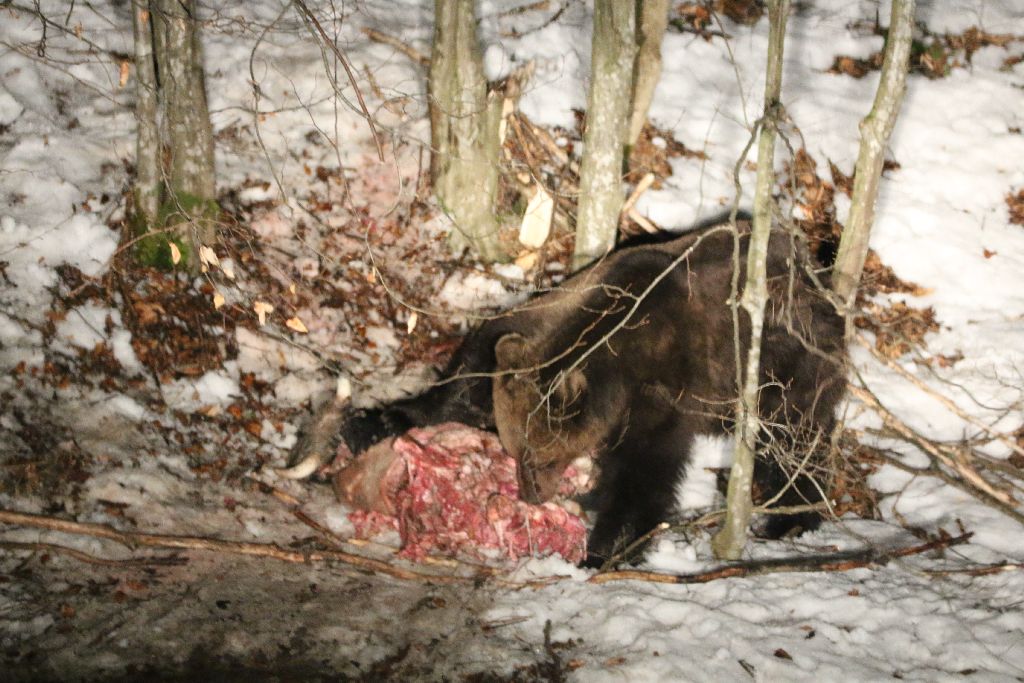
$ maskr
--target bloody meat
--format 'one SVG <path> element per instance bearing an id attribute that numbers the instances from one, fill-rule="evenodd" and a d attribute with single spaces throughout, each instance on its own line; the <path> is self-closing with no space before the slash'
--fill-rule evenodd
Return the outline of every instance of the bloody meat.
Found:
<path id="1" fill-rule="evenodd" d="M 496 555 L 510 559 L 557 554 L 576 564 L 585 557 L 586 529 L 580 517 L 553 503 L 532 505 L 519 500 L 515 460 L 506 454 L 495 435 L 457 423 L 415 429 L 371 447 L 335 476 L 334 487 L 341 501 L 358 509 L 350 514 L 357 537 L 367 538 L 389 529 L 398 529 L 402 544 L 400 556 L 417 560 L 429 554 L 457 554 L 488 560 Z M 570 467 L 563 482 L 563 494 L 572 495 L 587 476 L 577 468 Z"/>

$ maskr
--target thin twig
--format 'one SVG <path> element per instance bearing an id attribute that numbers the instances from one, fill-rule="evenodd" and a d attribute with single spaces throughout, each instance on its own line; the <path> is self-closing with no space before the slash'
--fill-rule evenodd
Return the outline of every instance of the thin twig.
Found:
<path id="1" fill-rule="evenodd" d="M 316 17 L 303 0 L 293 0 L 293 4 L 297 7 L 300 13 L 316 31 L 325 46 L 328 46 L 338 59 L 345 71 L 353 88 L 363 116 L 368 124 L 381 162 L 385 161 L 381 140 L 371 115 L 366 105 L 352 69 L 345 55 L 329 37 Z"/>
<path id="2" fill-rule="evenodd" d="M 988 502 L 993 506 L 1020 523 L 1024 525 L 1024 515 L 1014 507 L 1018 503 L 1007 493 L 996 489 L 969 464 L 946 453 L 933 442 L 917 434 L 905 423 L 883 406 L 874 394 L 867 390 L 850 383 L 848 391 L 881 416 L 885 424 L 904 439 L 916 445 L 934 458 L 960 475 L 964 481 L 971 485 L 970 491 L 975 497 Z"/>
<path id="3" fill-rule="evenodd" d="M 1020 455 L 1024 456 L 1024 446 L 1020 445 L 1007 434 L 998 432 L 988 425 L 965 411 L 947 396 L 935 390 L 894 361 L 883 354 L 861 334 L 859 333 L 854 336 L 855 341 L 870 352 L 873 356 L 902 377 L 938 401 L 951 412 L 967 422 L 980 429 L 993 438 L 1001 442 Z"/>
<path id="4" fill-rule="evenodd" d="M 955 537 L 948 537 L 915 546 L 885 550 L 870 548 L 825 555 L 733 564 L 694 574 L 673 574 L 634 570 L 626 570 L 596 574 L 589 579 L 589 583 L 599 584 L 621 580 L 633 580 L 672 584 L 701 584 L 721 579 L 780 573 L 847 571 L 860 568 L 882 566 L 893 560 L 934 550 L 947 548 L 967 542 L 973 534 L 965 533 Z"/>
<path id="5" fill-rule="evenodd" d="M 430 57 L 420 52 L 414 48 L 402 42 L 397 38 L 371 28 L 365 27 L 362 30 L 363 34 L 371 41 L 391 47 L 405 55 L 415 62 L 424 67 L 429 67 L 431 61 Z"/>
<path id="6" fill-rule="evenodd" d="M 998 501 L 979 494 L 976 488 L 963 478 L 959 478 L 943 470 L 935 460 L 931 460 L 927 468 L 921 468 L 910 466 L 903 462 L 891 452 L 874 446 L 872 456 L 879 458 L 888 464 L 914 476 L 926 476 L 938 478 L 947 484 L 970 495 L 980 502 L 1008 515 L 1014 517 L 1014 511 L 1006 509 L 1005 505 Z M 871 430 L 866 433 L 892 438 L 906 439 L 906 437 L 890 428 L 889 430 Z M 855 434 L 865 433 L 853 430 Z"/>
<path id="7" fill-rule="evenodd" d="M 1024 569 L 1024 563 L 1000 563 L 992 565 L 981 565 L 971 566 L 953 569 L 946 569 L 924 570 L 924 573 L 933 576 L 946 576 L 956 574 L 965 574 L 971 576 L 984 576 Z"/>

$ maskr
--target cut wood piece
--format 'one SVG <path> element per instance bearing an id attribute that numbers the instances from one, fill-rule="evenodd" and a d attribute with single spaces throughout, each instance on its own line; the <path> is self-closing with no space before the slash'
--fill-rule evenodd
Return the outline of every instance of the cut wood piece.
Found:
<path id="1" fill-rule="evenodd" d="M 535 193 L 526 207 L 522 221 L 518 238 L 520 243 L 529 248 L 538 249 L 545 243 L 550 233 L 554 210 L 554 202 L 552 196 L 538 183 Z"/>

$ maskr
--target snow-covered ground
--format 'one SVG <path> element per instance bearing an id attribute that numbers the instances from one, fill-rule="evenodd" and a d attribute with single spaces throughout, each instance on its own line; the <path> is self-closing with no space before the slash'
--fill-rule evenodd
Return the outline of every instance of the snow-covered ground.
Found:
<path id="1" fill-rule="evenodd" d="M 223 2 L 205 10 L 204 37 L 220 188 L 235 191 L 266 267 L 266 279 L 210 280 L 239 311 L 272 294 L 292 308 L 274 312 L 266 329 L 223 323 L 204 328 L 231 357 L 219 367 L 165 378 L 147 370 L 120 308 L 84 299 L 58 268 L 71 264 L 89 280 L 109 274 L 120 236 L 107 225 L 120 219 L 134 150 L 133 73 L 122 83 L 122 62 L 132 51 L 128 2 L 41 3 L 48 25 L 18 5 L 0 7 L 0 424 L 1 507 L 144 531 L 301 546 L 314 533 L 246 477 L 263 464 L 282 465 L 295 438 L 299 405 L 330 387 L 325 358 L 343 367 L 366 397 L 393 396 L 422 377 L 421 366 L 400 367 L 412 344 L 439 338 L 425 309 L 413 339 L 409 308 L 393 301 L 354 321 L 352 311 L 304 296 L 327 281 L 343 297 L 365 297 L 376 270 L 404 289 L 377 294 L 437 293 L 431 307 L 468 317 L 466 307 L 510 302 L 518 296 L 516 268 L 489 270 L 444 262 L 437 217 L 411 209 L 428 137 L 423 70 L 394 48 L 369 41 L 360 29 L 374 27 L 428 55 L 432 2 L 309 3 L 353 64 L 384 141 L 385 162 L 378 161 L 365 121 L 333 95 L 321 52 L 288 2 Z M 1024 560 L 1024 527 L 952 486 L 884 464 L 871 476 L 882 520 L 841 519 L 794 541 L 752 544 L 752 558 L 919 544 L 908 529 L 975 533 L 965 546 L 848 572 L 781 573 L 682 586 L 633 581 L 587 584 L 588 574 L 556 559 L 530 560 L 508 577 L 514 581 L 561 577 L 531 588 L 493 582 L 475 587 L 439 587 L 358 573 L 343 566 L 298 565 L 193 552 L 185 567 L 103 567 L 9 543 L 58 543 L 103 557 L 128 557 L 126 549 L 97 539 L 0 524 L 0 663 L 14 679 L 173 677 L 450 680 L 491 672 L 497 680 L 834 680 L 1024 680 L 1024 569 L 974 575 L 957 569 Z M 959 414 L 857 345 L 851 349 L 857 378 L 906 424 L 934 440 L 954 443 L 984 435 L 980 424 L 1023 444 L 1024 368 L 1024 226 L 1011 224 L 1006 197 L 1024 187 L 1024 8 L 1018 0 L 919 0 L 918 19 L 932 34 L 962 34 L 971 27 L 1018 38 L 955 57 L 944 78 L 913 74 L 888 154 L 899 166 L 885 174 L 871 243 L 883 262 L 920 290 L 881 298 L 933 310 L 939 326 L 916 351 L 894 361 L 916 382 L 956 402 Z M 664 71 L 650 114 L 652 122 L 707 158 L 675 157 L 672 176 L 642 197 L 637 208 L 664 228 L 681 229 L 733 201 L 733 168 L 759 113 L 768 22 L 745 26 L 724 20 L 707 28 L 730 39 L 670 30 L 663 47 Z M 850 175 L 857 150 L 857 123 L 870 107 L 878 72 L 860 79 L 828 72 L 838 55 L 867 59 L 884 41 L 862 25 L 889 12 L 886 1 L 800 1 L 789 20 L 783 88 L 793 148 L 805 147 L 826 179 L 828 160 Z M 489 77 L 497 78 L 534 59 L 536 71 L 519 105 L 536 124 L 573 128 L 573 109 L 585 107 L 590 9 L 582 2 L 551 3 L 523 12 L 508 11 L 526 3 L 487 1 L 479 11 Z M 706 532 L 657 539 L 644 569 L 685 574 L 714 566 Z M 277 481 L 310 516 L 341 535 L 351 528 L 327 488 Z M 907 444 L 871 435 L 881 419 L 852 399 L 843 412 L 849 426 L 915 468 L 927 457 Z M 104 384 L 97 372 L 54 382 L 54 367 L 72 366 L 103 343 L 122 370 L 118 382 Z M 706 443 L 685 498 L 697 507 L 711 505 L 713 481 L 701 469 L 721 464 L 721 444 Z M 991 440 L 976 447 L 1020 474 L 1006 442 Z M 66 464 L 67 482 L 46 480 L 44 459 Z M 284 326 L 293 314 L 310 329 L 301 337 Z M 748 204 L 754 176 L 749 164 L 740 177 Z M 844 221 L 848 200 L 836 192 L 838 219 Z M 393 258 L 380 265 L 365 245 Z"/>

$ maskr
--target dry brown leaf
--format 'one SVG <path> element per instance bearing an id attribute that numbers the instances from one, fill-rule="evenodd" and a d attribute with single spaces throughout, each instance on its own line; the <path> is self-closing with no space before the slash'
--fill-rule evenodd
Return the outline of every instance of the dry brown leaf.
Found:
<path id="1" fill-rule="evenodd" d="M 135 301 L 132 305 L 140 324 L 144 326 L 149 326 L 159 321 L 165 314 L 165 310 L 161 304 L 145 301 Z"/>
<path id="2" fill-rule="evenodd" d="M 181 259 L 181 254 L 180 250 L 176 244 L 172 242 L 168 242 L 169 247 L 170 251 L 172 264 L 176 265 L 180 263 Z"/>
<path id="3" fill-rule="evenodd" d="M 273 312 L 274 308 L 271 304 L 261 301 L 256 301 L 253 305 L 253 310 L 257 315 L 259 323 L 261 326 L 265 324 L 267 315 Z"/>
<path id="4" fill-rule="evenodd" d="M 1024 226 L 1024 188 L 1015 193 L 1011 191 L 1007 194 L 1005 199 L 1008 207 L 1010 223 Z"/>
<path id="5" fill-rule="evenodd" d="M 205 265 L 209 265 L 219 267 L 220 265 L 219 259 L 213 249 L 206 245 L 201 245 L 199 250 L 200 262 Z"/>
<path id="6" fill-rule="evenodd" d="M 297 317 L 293 317 L 286 320 L 285 323 L 286 327 L 295 331 L 303 334 L 308 333 L 308 329 L 301 320 Z"/>
<path id="7" fill-rule="evenodd" d="M 529 271 L 534 268 L 538 260 L 538 253 L 535 251 L 524 251 L 521 255 L 516 258 L 514 263 L 524 271 L 524 273 Z"/>
<path id="8" fill-rule="evenodd" d="M 124 88 L 127 83 L 129 76 L 129 63 L 126 59 L 120 62 L 119 73 L 119 87 Z"/>
<path id="9" fill-rule="evenodd" d="M 202 407 L 198 412 L 203 415 L 211 418 L 216 417 L 222 413 L 222 408 L 216 404 L 212 404 L 207 406 Z"/>

